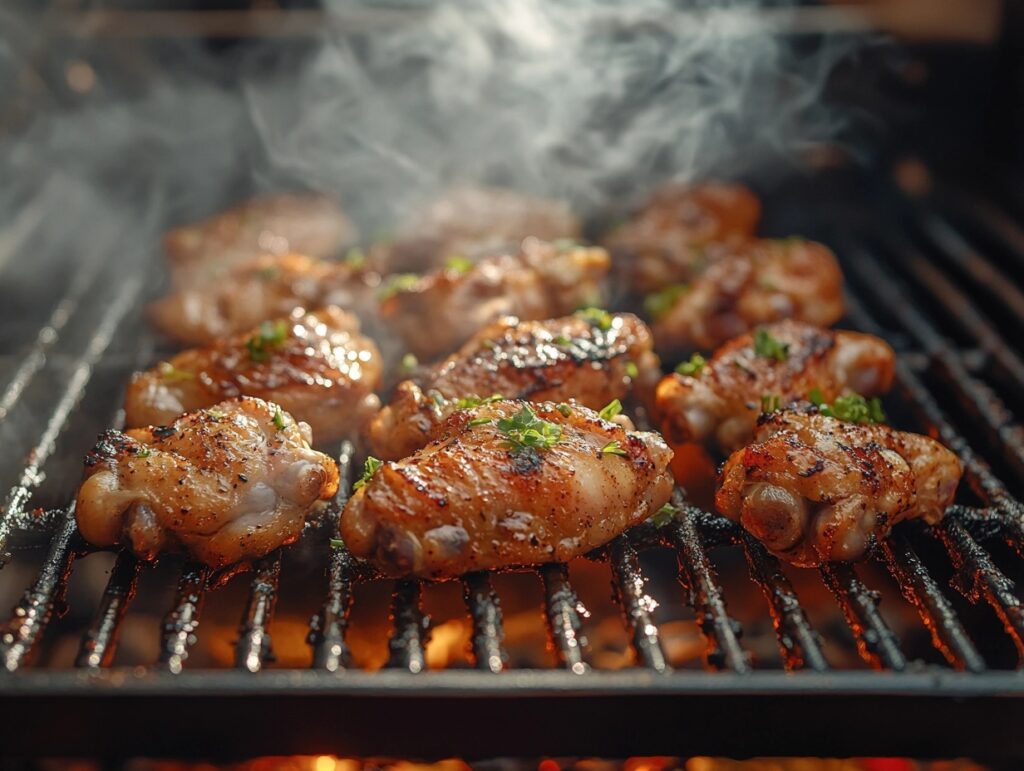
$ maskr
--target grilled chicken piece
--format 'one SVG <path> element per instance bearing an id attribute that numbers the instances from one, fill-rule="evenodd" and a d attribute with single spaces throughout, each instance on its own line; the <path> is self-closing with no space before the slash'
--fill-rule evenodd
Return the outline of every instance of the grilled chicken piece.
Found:
<path id="1" fill-rule="evenodd" d="M 932 525 L 942 519 L 946 507 L 952 502 L 962 472 L 957 456 L 930 437 L 897 431 L 885 425 L 857 425 L 819 414 L 808 404 L 800 409 L 766 414 L 760 419 L 755 443 L 734 453 L 726 462 L 715 504 L 721 513 L 740 524 L 775 554 L 798 566 L 816 566 L 826 561 L 851 561 L 862 556 L 898 522 L 919 517 Z"/>
<path id="2" fill-rule="evenodd" d="M 658 350 L 664 355 L 699 350 L 711 350 L 732 337 L 742 334 L 757 325 L 792 317 L 819 326 L 830 326 L 843 315 L 842 285 L 843 278 L 834 254 L 824 245 L 799 239 L 761 240 L 750 247 L 717 259 L 688 287 L 678 293 L 668 309 L 655 320 L 653 328 Z"/>
<path id="3" fill-rule="evenodd" d="M 343 246 L 356 238 L 355 228 L 332 198 L 314 193 L 295 193 L 255 198 L 201 222 L 176 228 L 164 236 L 164 248 L 170 260 L 176 287 L 186 287 L 204 284 L 221 279 L 232 266 L 251 260 L 263 254 L 282 255 L 289 253 L 302 253 L 314 258 L 326 258 L 336 254 Z"/>
<path id="4" fill-rule="evenodd" d="M 77 495 L 76 515 L 80 532 L 87 541 L 102 547 L 124 544 L 142 559 L 153 559 L 161 551 L 182 548 L 214 568 L 263 556 L 279 546 L 295 540 L 319 501 L 330 499 L 337 491 L 340 473 L 332 459 L 310 449 L 311 433 L 308 425 L 297 422 L 275 405 L 255 398 L 239 398 L 181 417 L 168 427 L 106 432 L 86 458 L 86 477 Z"/>
<path id="5" fill-rule="evenodd" d="M 672 453 L 657 434 L 631 432 L 581 406 L 500 401 L 453 413 L 441 428 L 435 441 L 403 461 L 384 463 L 351 498 L 342 515 L 341 534 L 354 555 L 370 559 L 386 573 L 431 578 L 453 577 L 471 571 L 568 560 L 605 543 L 629 527 L 647 519 L 669 499 L 673 483 L 667 468 Z M 542 446 L 523 448 L 512 443 L 513 436 Z"/>
<path id="6" fill-rule="evenodd" d="M 504 316 L 515 316 L 525 321 L 560 316 L 584 305 L 600 304 L 602 299 L 600 284 L 609 267 L 609 257 L 603 249 L 545 242 L 535 238 L 525 239 L 518 254 L 490 257 L 465 270 L 445 268 L 414 280 L 393 292 L 381 305 L 381 315 L 385 323 L 403 339 L 409 349 L 422 360 L 429 360 L 451 352 L 482 328 Z"/>
<path id="7" fill-rule="evenodd" d="M 384 272 L 420 272 L 442 267 L 449 258 L 456 256 L 474 261 L 487 255 L 516 247 L 530 235 L 543 240 L 574 239 L 580 235 L 580 224 L 565 202 L 531 197 L 509 190 L 494 188 L 461 187 L 450 191 L 413 216 L 402 228 L 393 241 L 376 245 L 370 251 L 370 261 Z"/>
<path id="8" fill-rule="evenodd" d="M 152 304 L 149 309 L 152 320 L 160 330 L 186 344 L 207 344 L 226 336 L 245 332 L 265 320 L 287 315 L 297 307 L 316 308 L 333 305 L 355 312 L 364 319 L 373 318 L 376 306 L 375 283 L 380 278 L 350 264 L 318 261 L 297 253 L 280 256 L 264 256 L 232 268 L 224 277 L 176 292 Z"/>
<path id="9" fill-rule="evenodd" d="M 709 258 L 708 250 L 722 244 L 739 244 L 753 238 L 761 212 L 760 201 L 747 187 L 736 184 L 709 182 L 691 186 L 668 185 L 660 189 L 636 215 L 606 236 L 602 244 L 609 250 L 617 270 L 633 290 L 646 293 L 656 291 L 668 285 L 692 280 L 702 271 Z"/>
<path id="10" fill-rule="evenodd" d="M 806 398 L 816 389 L 821 400 L 831 402 L 837 397 L 854 391 L 868 398 L 885 393 L 892 384 L 895 353 L 886 342 L 874 336 L 855 332 L 825 330 L 799 321 L 788 320 L 757 328 L 756 332 L 742 335 L 723 345 L 703 368 L 698 361 L 690 364 L 693 375 L 670 374 L 658 385 L 656 398 L 657 412 L 662 417 L 662 432 L 671 444 L 706 443 L 710 448 L 729 453 L 751 441 L 763 399 L 783 406 Z"/>
<path id="11" fill-rule="evenodd" d="M 207 348 L 185 351 L 147 371 L 134 376 L 127 390 L 125 408 L 127 426 L 167 425 L 183 412 L 190 412 L 239 395 L 253 396 L 274 402 L 303 422 L 310 424 L 319 442 L 335 441 L 356 430 L 380 404 L 373 392 L 381 383 L 382 359 L 375 343 L 360 333 L 359 319 L 333 306 L 316 312 L 297 309 L 288 317 L 266 322 L 248 333 L 220 340 Z"/>
<path id="12" fill-rule="evenodd" d="M 653 353 L 651 335 L 645 324 L 633 314 L 589 313 L 542 321 L 520 322 L 514 318 L 504 318 L 480 331 L 455 354 L 398 386 L 393 400 L 368 424 L 367 439 L 372 454 L 389 460 L 405 457 L 427 444 L 433 431 L 469 397 L 486 398 L 497 393 L 507 399 L 525 399 L 533 402 L 574 400 L 596 410 L 636 389 L 642 395 L 651 393 L 660 375 L 659 361 Z"/>

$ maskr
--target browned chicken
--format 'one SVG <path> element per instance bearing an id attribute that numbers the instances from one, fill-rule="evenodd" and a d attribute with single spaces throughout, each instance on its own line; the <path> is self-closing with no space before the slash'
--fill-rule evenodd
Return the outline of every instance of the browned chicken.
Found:
<path id="1" fill-rule="evenodd" d="M 454 413 L 438 431 L 436 440 L 407 459 L 370 466 L 342 514 L 341 535 L 354 555 L 369 559 L 386 573 L 434 578 L 454 577 L 470 571 L 568 560 L 606 542 L 659 510 L 671 495 L 672 483 L 667 467 L 672 453 L 657 434 L 632 432 L 579 405 L 498 401 Z"/>
<path id="2" fill-rule="evenodd" d="M 183 549 L 214 568 L 259 557 L 297 538 L 318 501 L 329 500 L 337 491 L 340 473 L 331 458 L 310 449 L 310 426 L 297 422 L 276 405 L 250 397 L 221 402 L 213 408 L 182 416 L 168 427 L 106 432 L 86 458 L 86 478 L 78 491 L 75 511 L 80 532 L 88 542 L 101 547 L 123 544 L 143 559 L 153 559 L 160 551 Z"/>
<path id="3" fill-rule="evenodd" d="M 380 404 L 374 392 L 381 382 L 382 359 L 375 343 L 361 333 L 357 317 L 331 306 L 313 313 L 298 308 L 288 317 L 266 322 L 248 333 L 220 340 L 207 348 L 185 351 L 147 371 L 135 375 L 126 390 L 125 417 L 127 426 L 166 425 L 183 413 L 207 407 L 228 398 L 244 395 L 258 397 L 278 404 L 297 419 L 310 424 L 319 442 L 335 441 L 357 429 Z"/>
<path id="4" fill-rule="evenodd" d="M 186 287 L 218 280 L 234 265 L 245 262 L 264 254 L 281 255 L 289 253 L 302 253 L 314 258 L 325 258 L 337 254 L 342 247 L 356 238 L 355 228 L 331 197 L 312 193 L 292 193 L 255 198 L 203 221 L 173 229 L 164 236 L 164 248 L 170 259 L 176 286 Z"/>
<path id="5" fill-rule="evenodd" d="M 150 305 L 150 316 L 157 327 L 166 334 L 186 344 L 207 344 L 226 336 L 245 332 L 265 320 L 286 315 L 298 307 L 315 308 L 333 305 L 356 313 L 365 319 L 374 317 L 376 305 L 375 292 L 379 277 L 350 264 L 320 261 L 296 253 L 280 256 L 264 256 L 232 268 L 222 277 L 176 292 Z"/>
<path id="6" fill-rule="evenodd" d="M 711 350 L 733 337 L 744 333 L 757 325 L 792 317 L 819 326 L 830 326 L 843 315 L 842 283 L 843 277 L 834 254 L 827 247 L 815 242 L 792 238 L 779 240 L 764 240 L 712 261 L 705 272 L 686 287 L 671 288 L 664 294 L 648 299 L 666 299 L 666 303 L 647 303 L 655 316 L 653 327 L 657 348 L 663 355 L 700 350 Z"/>
<path id="7" fill-rule="evenodd" d="M 670 285 L 691 280 L 702 271 L 709 258 L 708 250 L 713 251 L 721 245 L 741 243 L 753 238 L 761 212 L 760 201 L 747 187 L 736 184 L 708 182 L 689 186 L 672 184 L 659 189 L 638 213 L 606 236 L 603 243 L 610 252 L 617 271 L 633 290 L 645 293 L 656 291 Z"/>
<path id="8" fill-rule="evenodd" d="M 504 316 L 515 316 L 524 321 L 560 316 L 586 305 L 600 305 L 602 300 L 601 281 L 609 269 L 609 257 L 603 249 L 563 243 L 552 243 L 529 238 L 524 241 L 518 254 L 489 257 L 476 264 L 459 269 L 445 268 L 398 284 L 393 277 L 381 307 L 381 315 L 385 323 L 402 338 L 409 349 L 422 360 L 429 360 L 451 352 L 482 328 Z"/>
<path id="9" fill-rule="evenodd" d="M 808 405 L 798 410 L 779 411 L 764 415 L 759 422 L 755 443 L 734 453 L 725 464 L 716 501 L 717 509 L 728 518 L 738 522 L 772 552 L 797 566 L 816 566 L 826 561 L 850 561 L 861 557 L 899 521 L 919 517 L 932 524 L 941 520 L 946 507 L 952 502 L 962 472 L 957 456 L 930 437 L 896 431 L 888 426 L 856 424 L 820 414 L 817 407 Z"/>
<path id="10" fill-rule="evenodd" d="M 657 387 L 657 412 L 661 416 L 663 433 L 671 444 L 701 443 L 727 454 L 751 441 L 758 416 L 764 408 L 783 406 L 815 395 L 816 400 L 829 402 L 852 391 L 868 398 L 884 393 L 891 387 L 895 354 L 888 344 L 875 336 L 854 332 L 828 330 L 788 319 L 761 327 L 725 343 L 706 364 L 699 356 L 680 366 L 677 373 L 666 376 Z"/>
<path id="11" fill-rule="evenodd" d="M 516 247 L 529 235 L 543 240 L 574 239 L 580 235 L 580 224 L 565 202 L 527 196 L 510 190 L 495 188 L 459 187 L 449 191 L 415 214 L 403 225 L 393 240 L 375 245 L 370 251 L 370 261 L 384 272 L 422 272 L 443 266 L 450 259 L 475 261 L 484 256 Z"/>
<path id="12" fill-rule="evenodd" d="M 412 454 L 428 442 L 432 433 L 452 412 L 467 404 L 498 394 L 507 399 L 524 399 L 537 402 L 574 400 L 596 410 L 636 389 L 641 395 L 650 395 L 660 375 L 659 361 L 652 351 L 651 333 L 643 322 L 632 314 L 611 315 L 597 310 L 566 317 L 526 323 L 507 317 L 481 330 L 455 354 L 399 384 L 392 400 L 367 426 L 367 439 L 372 454 L 383 459 L 398 459 Z"/>

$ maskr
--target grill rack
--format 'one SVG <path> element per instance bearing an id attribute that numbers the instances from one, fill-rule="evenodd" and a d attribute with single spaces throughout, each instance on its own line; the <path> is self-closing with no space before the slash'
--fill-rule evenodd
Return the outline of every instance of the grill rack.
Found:
<path id="1" fill-rule="evenodd" d="M 827 565 L 819 573 L 842 611 L 862 659 L 879 673 L 833 670 L 804 607 L 777 559 L 738 528 L 691 505 L 676 491 L 677 520 L 660 530 L 642 524 L 602 549 L 635 655 L 635 670 L 598 672 L 586 658 L 585 627 L 566 565 L 538 568 L 552 650 L 561 671 L 506 670 L 500 601 L 486 572 L 462 580 L 476 672 L 425 672 L 428 631 L 420 581 L 395 581 L 387 671 L 370 674 L 352 670 L 346 636 L 355 585 L 369 576 L 342 547 L 329 552 L 325 601 L 310 623 L 311 671 L 264 669 L 272 656 L 270 633 L 283 566 L 279 551 L 254 564 L 234 655 L 235 671 L 192 671 L 185 665 L 201 621 L 210 570 L 196 563 L 183 564 L 173 603 L 164 618 L 158 663 L 141 671 L 113 667 L 119 633 L 144 566 L 128 553 L 119 553 L 71 672 L 33 668 L 30 662 L 61 599 L 75 559 L 87 551 L 76 532 L 72 507 L 59 512 L 43 566 L 0 634 L 0 737 L 11 753 L 94 754 L 250 755 L 272 752 L 489 756 L 505 754 L 881 754 L 1011 756 L 1024 751 L 1017 728 L 1024 715 L 1024 683 L 1017 674 L 992 671 L 908 535 L 940 545 L 954 569 L 954 587 L 972 602 L 990 606 L 1024 662 L 1024 607 L 989 549 L 999 543 L 1024 558 L 1024 508 L 977 447 L 995 448 L 994 461 L 1019 483 L 1024 477 L 1024 432 L 989 383 L 989 375 L 1012 390 L 1024 388 L 1024 364 L 977 301 L 989 294 L 1024 323 L 1024 304 L 1007 272 L 972 247 L 939 202 L 933 208 L 910 202 L 912 224 L 863 237 L 846 231 L 830 234 L 850 283 L 848 324 L 881 335 L 896 326 L 914 342 L 897 360 L 895 394 L 921 429 L 939 437 L 964 460 L 964 480 L 979 506 L 954 505 L 936 528 L 900 526 L 876 556 L 921 618 L 948 667 L 922 667 L 908 659 L 856 566 Z M 111 282 L 106 303 L 83 302 L 105 279 L 104 269 L 87 262 L 45 324 L 0 397 L 0 422 L 15 409 L 34 379 L 45 372 L 47 353 L 80 315 L 93 313 L 96 321 L 28 461 L 6 499 L 0 524 L 0 552 L 13 532 L 27 524 L 27 504 L 103 357 L 142 300 L 142 274 Z M 679 582 L 705 639 L 705 673 L 670 670 L 637 553 L 648 548 L 671 548 L 677 556 Z M 757 670 L 728 606 L 710 550 L 737 549 L 766 600 L 787 674 Z M 910 233 L 929 239 L 947 262 L 982 288 L 975 298 L 925 256 Z M 1016 237 L 1010 271 L 1024 265 L 1023 234 L 996 209 L 982 208 L 989 216 L 972 220 Z M 354 450 L 347 442 L 338 453 L 343 483 L 326 524 L 335 522 L 351 481 Z M 930 319 L 937 311 L 956 321 L 967 348 L 954 344 Z M 956 405 L 972 428 L 970 438 L 947 416 L 944 404 Z M 140 333 L 133 354 L 139 364 L 151 358 L 152 342 Z M 970 720 L 970 731 L 933 732 L 944 720 Z M 909 302 L 911 281 L 926 292 L 925 301 Z M 858 731 L 833 731 L 842 720 L 857 720 Z M 28 705 L 48 710 L 45 725 Z M 623 730 L 624 707 L 635 720 Z M 47 725 L 77 726 L 54 734 Z"/>

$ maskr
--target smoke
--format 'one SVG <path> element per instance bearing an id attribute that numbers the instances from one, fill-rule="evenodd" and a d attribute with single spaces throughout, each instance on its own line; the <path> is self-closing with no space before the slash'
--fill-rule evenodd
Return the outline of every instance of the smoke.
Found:
<path id="1" fill-rule="evenodd" d="M 622 205 L 664 179 L 754 175 L 795 164 L 804 148 L 836 137 L 845 116 L 820 98 L 827 76 L 850 48 L 849 40 L 830 38 L 799 42 L 779 33 L 797 11 L 791 4 L 729 0 L 682 3 L 665 0 L 636 0 L 628 4 L 567 0 L 497 0 L 486 3 L 417 3 L 402 7 L 334 2 L 297 37 L 273 35 L 257 42 L 211 45 L 182 38 L 125 34 L 98 27 L 89 35 L 72 19 L 0 10 L 0 80 L 12 93 L 0 124 L 0 216 L 12 221 L 28 208 L 64 201 L 56 221 L 69 222 L 75 215 L 55 189 L 80 191 L 89 199 L 90 219 L 99 205 L 144 243 L 169 222 L 198 217 L 252 192 L 302 187 L 337 193 L 369 233 L 388 228 L 409 207 L 455 182 L 483 182 L 569 199 L 584 212 Z"/>

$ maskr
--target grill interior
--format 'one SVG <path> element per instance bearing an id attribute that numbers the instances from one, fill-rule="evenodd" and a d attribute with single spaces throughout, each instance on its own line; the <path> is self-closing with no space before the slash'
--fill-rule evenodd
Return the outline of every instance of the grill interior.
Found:
<path id="1" fill-rule="evenodd" d="M 38 271 L 21 280 L 16 263 L 0 268 L 0 295 L 9 308 L 0 349 L 0 477 L 6 484 L 0 539 L 9 555 L 0 584 L 9 595 L 30 581 L 0 634 L 0 734 L 10 753 L 237 755 L 298 752 L 472 757 L 517 754 L 886 754 L 1004 758 L 1023 751 L 1024 683 L 1015 672 L 1024 656 L 1024 611 L 1015 585 L 1024 573 L 1024 512 L 1018 499 L 1024 478 L 1024 434 L 1010 410 L 1024 398 L 1024 295 L 1019 288 L 1024 267 L 1024 198 L 938 186 L 925 198 L 911 198 L 888 186 L 869 190 L 823 177 L 769 198 L 768 231 L 805 233 L 835 246 L 848 279 L 848 326 L 885 336 L 900 352 L 887 410 L 896 426 L 937 436 L 961 455 L 966 471 L 958 501 L 939 527 L 902 524 L 868 564 L 793 572 L 738 529 L 675 495 L 681 515 L 669 526 L 641 525 L 592 556 L 606 562 L 635 665 L 605 672 L 586 642 L 594 627 L 579 602 L 570 567 L 549 564 L 526 576 L 544 597 L 535 622 L 548 628 L 550 668 L 511 666 L 496 578 L 482 572 L 462 580 L 465 615 L 471 625 L 471 668 L 428 672 L 429 625 L 421 582 L 392 582 L 386 667 L 369 674 L 354 664 L 348 632 L 359 585 L 376 580 L 345 551 L 327 546 L 358 458 L 348 442 L 339 449 L 343 489 L 328 519 L 283 554 L 274 552 L 228 583 L 201 565 L 167 558 L 155 569 L 119 552 L 94 607 L 68 606 L 68 579 L 87 552 L 64 501 L 72 499 L 81 457 L 97 431 L 118 421 L 122 387 L 131 371 L 156 359 L 161 346 L 141 317 L 159 255 L 77 260 L 68 272 Z M 118 637 L 130 622 L 138 586 L 152 573 L 177 584 L 160 625 L 158 655 L 144 666 L 121 665 Z M 309 626 L 311 668 L 274 665 L 274 612 L 293 571 L 321 605 Z M 190 666 L 189 655 L 204 632 L 204 604 L 245 584 L 231 669 Z M 781 670 L 752 652 L 729 596 L 753 584 L 764 598 L 759 613 L 773 622 Z M 699 666 L 672 667 L 658 613 L 682 601 L 703 639 Z M 918 617 L 911 634 L 931 640 L 925 655 L 894 629 L 889 605 L 879 604 L 879 577 L 893 584 Z M 825 586 L 847 626 L 820 629 L 797 593 Z M 55 666 L 59 626 L 90 615 L 70 667 Z M 648 554 L 662 574 L 673 553 L 681 595 L 664 581 L 649 582 Z M 832 652 L 833 645 L 857 651 L 860 668 Z"/>

